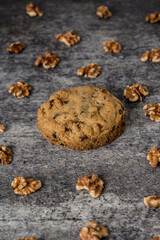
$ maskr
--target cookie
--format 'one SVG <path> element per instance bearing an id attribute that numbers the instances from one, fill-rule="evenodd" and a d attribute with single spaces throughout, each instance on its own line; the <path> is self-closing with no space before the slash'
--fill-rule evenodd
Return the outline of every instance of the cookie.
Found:
<path id="1" fill-rule="evenodd" d="M 120 136 L 125 127 L 125 114 L 124 107 L 120 101 L 115 97 L 109 93 L 109 91 L 105 88 L 100 88 L 92 86 L 82 86 L 74 88 L 60 90 L 49 97 L 49 102 L 43 103 L 38 111 L 37 118 L 38 126 L 41 131 L 43 136 L 49 141 L 56 145 L 70 148 L 74 149 L 87 150 L 94 149 L 110 143 Z"/>

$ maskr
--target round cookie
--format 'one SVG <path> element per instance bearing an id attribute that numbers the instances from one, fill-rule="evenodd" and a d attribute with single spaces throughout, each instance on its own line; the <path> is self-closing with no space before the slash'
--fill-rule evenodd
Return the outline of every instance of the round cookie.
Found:
<path id="1" fill-rule="evenodd" d="M 42 104 L 38 112 L 37 116 L 38 126 L 41 131 L 43 136 L 49 141 L 56 145 L 61 146 L 68 147 L 73 149 L 88 150 L 97 148 L 110 143 L 120 136 L 125 127 L 125 114 L 124 107 L 120 101 L 115 97 L 109 93 L 109 91 L 105 88 L 100 88 L 92 86 L 81 86 L 75 88 L 59 90 L 59 91 L 50 96 L 50 98 L 48 102 Z"/>

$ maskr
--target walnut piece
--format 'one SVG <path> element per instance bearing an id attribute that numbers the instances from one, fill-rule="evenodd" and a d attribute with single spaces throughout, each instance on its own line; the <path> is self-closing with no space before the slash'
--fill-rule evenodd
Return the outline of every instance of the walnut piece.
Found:
<path id="1" fill-rule="evenodd" d="M 41 188 L 42 184 L 41 186 L 41 181 L 39 180 L 30 179 L 26 179 L 23 177 L 15 177 L 17 178 L 13 178 L 15 179 L 13 180 L 11 185 L 15 188 L 14 193 L 20 195 L 28 195 L 36 191 Z"/>
<path id="2" fill-rule="evenodd" d="M 11 93 L 13 92 L 13 95 L 18 98 L 23 98 L 29 96 L 32 88 L 28 84 L 21 81 L 20 81 L 16 83 L 11 85 L 11 86 L 8 87 L 8 92 Z"/>
<path id="3" fill-rule="evenodd" d="M 158 166 L 158 164 L 160 161 L 160 148 L 158 151 L 157 147 L 153 147 L 149 152 L 147 155 L 147 159 L 150 163 L 153 168 L 154 166 L 154 168 Z"/>
<path id="4" fill-rule="evenodd" d="M 103 6 L 103 5 L 99 7 L 98 8 L 96 13 L 98 17 L 99 16 L 101 18 L 108 18 L 112 16 L 112 14 L 109 10 L 107 6 Z"/>
<path id="5" fill-rule="evenodd" d="M 88 223 L 89 227 L 82 227 L 80 234 L 80 238 L 83 240 L 98 240 L 104 237 L 107 237 L 108 235 L 108 230 L 103 226 L 99 226 L 96 222 L 92 221 L 91 221 Z"/>
<path id="6" fill-rule="evenodd" d="M 58 64 L 59 60 L 60 60 L 58 56 L 57 56 L 51 52 L 46 52 L 43 56 L 39 56 L 35 62 L 35 66 L 38 66 L 42 64 L 44 68 L 49 69 L 49 68 L 53 68 Z"/>
<path id="7" fill-rule="evenodd" d="M 88 67 L 82 66 L 79 70 L 78 68 L 77 75 L 79 76 L 83 76 L 84 74 L 84 77 L 94 78 L 98 76 L 99 74 L 100 76 L 101 71 L 101 67 L 96 64 L 98 63 L 92 63 L 87 66 Z"/>
<path id="8" fill-rule="evenodd" d="M 141 56 L 141 61 L 144 62 L 149 60 L 149 57 L 150 53 L 151 52 L 147 51 Z"/>
<path id="9" fill-rule="evenodd" d="M 116 40 L 112 40 L 108 41 L 105 41 L 103 44 L 104 50 L 107 52 L 111 52 L 116 53 L 116 54 L 121 52 L 122 48 L 121 44 L 120 43 L 115 41 Z"/>
<path id="10" fill-rule="evenodd" d="M 160 234 L 159 237 L 153 237 L 152 240 L 160 240 Z"/>
<path id="11" fill-rule="evenodd" d="M 145 114 L 145 116 L 149 116 L 151 120 L 158 122 L 160 122 L 160 103 L 154 104 L 156 103 L 152 103 L 148 105 L 146 105 L 142 108 L 145 110 L 147 110 Z"/>
<path id="12" fill-rule="evenodd" d="M 56 39 L 61 42 L 64 42 L 67 46 L 71 47 L 70 46 L 77 44 L 80 40 L 80 36 L 77 35 L 75 31 L 68 31 L 64 34 L 60 34 L 56 35 Z"/>
<path id="13" fill-rule="evenodd" d="M 84 175 L 83 177 L 78 178 L 77 184 L 76 185 L 76 189 L 78 190 L 82 190 L 84 189 L 90 191 L 90 195 L 94 198 L 95 198 L 99 197 L 102 192 L 103 186 L 103 181 L 99 178 L 97 174 L 93 174 L 91 180 L 88 175 Z"/>
<path id="14" fill-rule="evenodd" d="M 129 99 L 129 101 L 134 102 L 139 101 L 137 100 L 142 101 L 142 96 L 146 96 L 150 93 L 149 92 L 146 86 L 142 86 L 138 83 L 135 84 L 131 86 L 128 85 L 124 91 L 124 95 L 126 99 Z"/>
<path id="15" fill-rule="evenodd" d="M 18 41 L 17 42 L 11 43 L 9 47 L 7 49 L 8 52 L 13 52 L 17 54 L 21 52 L 22 52 L 25 47 L 25 46 Z"/>
<path id="16" fill-rule="evenodd" d="M 147 16 L 146 16 L 145 20 L 147 21 L 145 22 L 156 23 L 160 21 L 160 12 L 155 12 L 151 14 L 150 14 Z"/>
<path id="17" fill-rule="evenodd" d="M 147 51 L 141 56 L 141 61 L 144 62 L 150 60 L 154 63 L 156 63 L 160 62 L 160 48 L 156 49 L 152 49 L 151 52 Z"/>
<path id="18" fill-rule="evenodd" d="M 1 145 L 0 148 L 0 156 L 1 164 L 4 165 L 9 164 L 12 160 L 12 154 L 11 149 L 6 147 L 5 145 Z"/>
<path id="19" fill-rule="evenodd" d="M 28 237 L 17 239 L 13 239 L 16 240 L 36 240 L 38 239 L 32 236 L 30 236 Z"/>
<path id="20" fill-rule="evenodd" d="M 38 6 L 37 6 L 32 3 L 30 3 L 26 5 L 26 12 L 30 17 L 41 16 L 43 15 L 43 13 Z"/>
<path id="21" fill-rule="evenodd" d="M 5 129 L 4 125 L 0 124 L 0 132 L 4 132 L 5 130 Z"/>
<path id="22" fill-rule="evenodd" d="M 148 206 L 159 207 L 160 205 L 160 196 L 156 195 L 158 196 L 154 195 L 156 196 L 149 196 L 144 198 L 144 203 Z"/>

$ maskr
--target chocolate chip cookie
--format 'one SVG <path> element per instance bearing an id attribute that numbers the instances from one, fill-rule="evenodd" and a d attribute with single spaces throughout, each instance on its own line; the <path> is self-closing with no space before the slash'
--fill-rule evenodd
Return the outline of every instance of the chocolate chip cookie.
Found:
<path id="1" fill-rule="evenodd" d="M 48 102 L 42 104 L 37 114 L 38 126 L 41 131 L 43 136 L 49 141 L 56 145 L 61 146 L 68 147 L 73 149 L 88 150 L 97 148 L 110 143 L 120 136 L 125 127 L 125 114 L 124 107 L 120 101 L 115 97 L 109 93 L 109 91 L 105 88 L 100 88 L 92 86 L 82 86 L 74 88 L 60 90 L 52 95 L 50 97 Z"/>

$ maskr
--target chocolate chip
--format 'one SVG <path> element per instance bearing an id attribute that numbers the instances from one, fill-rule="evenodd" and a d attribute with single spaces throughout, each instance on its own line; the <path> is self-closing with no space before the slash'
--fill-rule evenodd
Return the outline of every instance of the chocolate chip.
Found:
<path id="1" fill-rule="evenodd" d="M 125 122 L 123 122 L 122 127 L 126 126 L 125 125 Z"/>
<path id="2" fill-rule="evenodd" d="M 46 113 L 44 108 L 42 108 L 42 112 L 44 116 Z"/>
<path id="3" fill-rule="evenodd" d="M 64 144 L 62 143 L 59 144 L 62 146 L 64 146 Z"/>
<path id="4" fill-rule="evenodd" d="M 90 149 L 93 149 L 93 144 L 90 144 Z"/>
<path id="5" fill-rule="evenodd" d="M 85 141 L 83 140 L 88 139 L 88 136 L 87 135 L 84 135 L 80 137 L 81 141 Z"/>
<path id="6" fill-rule="evenodd" d="M 103 126 L 102 125 L 98 123 L 98 126 L 101 130 Z"/>
<path id="7" fill-rule="evenodd" d="M 91 95 L 92 98 L 96 98 L 97 97 L 97 93 L 95 92 L 94 91 Z"/>
<path id="8" fill-rule="evenodd" d="M 53 132 L 52 136 L 55 138 L 56 138 L 56 132 Z"/>
<path id="9" fill-rule="evenodd" d="M 81 111 L 80 114 L 86 113 L 85 112 L 85 111 Z"/>
<path id="10" fill-rule="evenodd" d="M 122 114 L 123 112 L 121 108 L 119 111 L 119 114 Z"/>
<path id="11" fill-rule="evenodd" d="M 52 118 L 55 119 L 61 114 L 56 113 L 58 114 L 54 114 L 56 115 Z"/>
<path id="12" fill-rule="evenodd" d="M 79 122 L 77 122 L 77 128 L 80 129 L 81 129 L 81 126 Z"/>
<path id="13" fill-rule="evenodd" d="M 102 88 L 102 92 L 104 93 L 107 93 L 108 91 L 108 89 L 106 88 Z"/>
<path id="14" fill-rule="evenodd" d="M 112 133 L 114 131 L 115 127 L 114 125 L 111 131 Z"/>
<path id="15" fill-rule="evenodd" d="M 82 99 L 86 99 L 86 97 L 82 96 Z"/>
<path id="16" fill-rule="evenodd" d="M 65 131 L 71 131 L 71 129 L 66 127 L 65 126 Z"/>
<path id="17" fill-rule="evenodd" d="M 50 100 L 49 103 L 50 108 L 52 108 L 54 104 L 54 100 Z"/>

